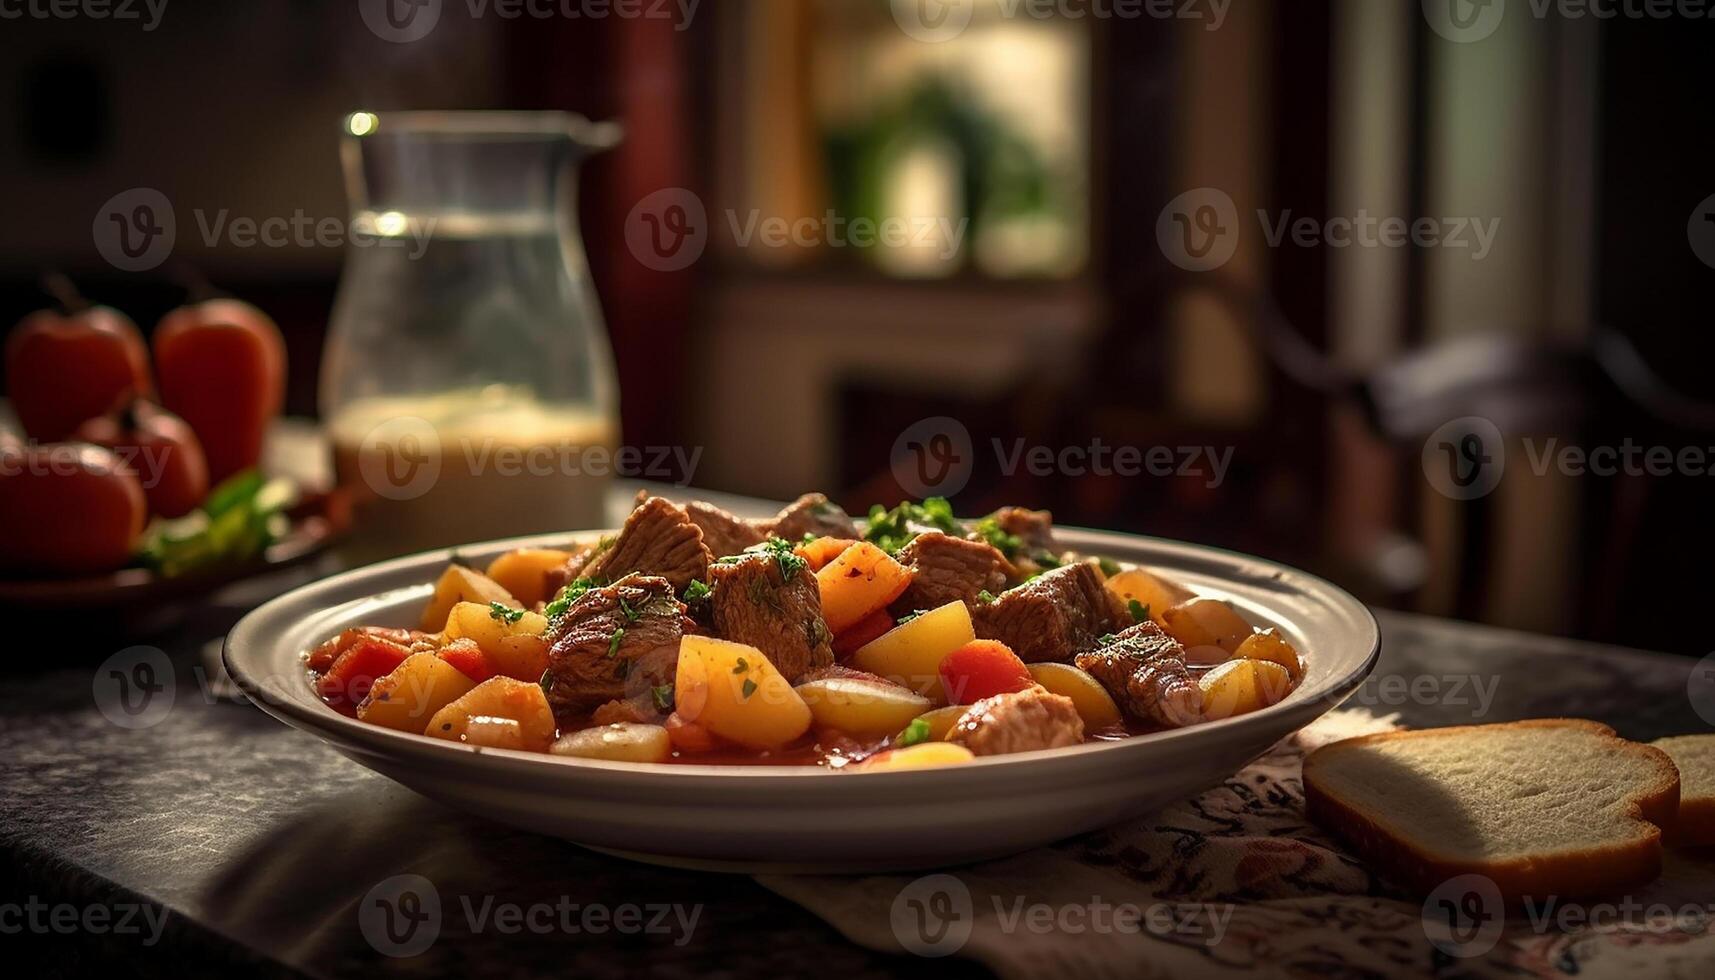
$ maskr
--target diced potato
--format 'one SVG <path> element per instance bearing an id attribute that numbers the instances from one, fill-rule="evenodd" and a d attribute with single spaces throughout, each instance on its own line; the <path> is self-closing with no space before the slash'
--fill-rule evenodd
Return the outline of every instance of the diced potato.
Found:
<path id="1" fill-rule="evenodd" d="M 875 772 L 932 768 L 971 762 L 976 757 L 966 747 L 952 743 L 932 741 L 904 748 L 885 751 L 877 754 L 852 767 L 854 771 Z"/>
<path id="2" fill-rule="evenodd" d="M 832 633 L 839 633 L 892 602 L 909 586 L 914 574 L 872 543 L 858 542 L 843 551 L 816 574 L 820 593 L 823 616 Z"/>
<path id="3" fill-rule="evenodd" d="M 957 722 L 970 708 L 965 705 L 951 705 L 929 711 L 918 716 L 929 723 L 929 733 L 927 741 L 943 741 Z"/>
<path id="4" fill-rule="evenodd" d="M 467 722 L 463 739 L 466 744 L 488 748 L 522 750 L 527 749 L 521 725 L 514 719 L 477 716 Z"/>
<path id="5" fill-rule="evenodd" d="M 429 717 L 474 688 L 474 683 L 453 666 L 432 653 L 419 653 L 409 657 L 390 673 L 374 682 L 367 695 L 357 708 L 357 717 L 361 720 L 400 731 L 420 733 Z"/>
<path id="6" fill-rule="evenodd" d="M 1087 730 L 1091 731 L 1115 727 L 1122 723 L 1121 711 L 1107 690 L 1095 677 L 1073 665 L 1057 663 L 1030 664 L 1028 669 L 1033 679 L 1050 693 L 1067 697 L 1071 699 Z"/>
<path id="7" fill-rule="evenodd" d="M 1178 584 L 1144 569 L 1139 568 L 1120 572 L 1107 580 L 1106 587 L 1126 602 L 1135 599 L 1149 609 L 1150 617 L 1160 625 L 1164 625 L 1162 615 L 1167 609 L 1195 598 L 1194 593 Z"/>
<path id="8" fill-rule="evenodd" d="M 976 640 L 968 608 L 962 601 L 955 601 L 919 616 L 860 648 L 853 656 L 852 665 L 858 669 L 894 680 L 939 704 L 946 704 L 948 699 L 939 674 L 940 663 L 948 654 Z"/>
<path id="9" fill-rule="evenodd" d="M 609 725 L 586 729 L 566 734 L 553 743 L 549 751 L 556 755 L 627 762 L 658 763 L 670 761 L 672 744 L 666 729 L 657 725 L 633 723 L 615 723 Z"/>
<path id="10" fill-rule="evenodd" d="M 700 725 L 716 736 L 753 748 L 775 748 L 792 741 L 807 732 L 813 718 L 809 707 L 760 650 L 752 646 L 700 636 L 686 636 L 681 639 L 675 682 L 675 712 L 685 721 Z"/>
<path id="11" fill-rule="evenodd" d="M 1192 599 L 1163 610 L 1161 625 L 1166 632 L 1185 647 L 1215 645 L 1231 653 L 1253 632 L 1253 628 L 1225 602 L 1217 599 L 1204 597 Z"/>
<path id="12" fill-rule="evenodd" d="M 1256 633 L 1245 639 L 1233 652 L 1234 657 L 1274 662 L 1284 667 L 1295 684 L 1304 677 L 1304 665 L 1296 649 L 1274 629 L 1270 628 Z"/>
<path id="13" fill-rule="evenodd" d="M 796 690 L 808 706 L 817 725 L 860 737 L 879 737 L 896 733 L 931 707 L 929 700 L 913 692 L 888 684 L 852 678 L 830 678 L 801 684 Z"/>
<path id="14" fill-rule="evenodd" d="M 553 714 L 540 685 L 498 675 L 480 684 L 461 697 L 442 708 L 431 717 L 423 734 L 454 741 L 466 741 L 474 718 L 499 718 L 515 720 L 519 725 L 525 749 L 544 752 L 554 737 L 556 729 Z"/>
<path id="15" fill-rule="evenodd" d="M 489 602 L 498 602 L 509 607 L 522 608 L 522 604 L 505 589 L 484 574 L 454 563 L 448 567 L 437 582 L 434 593 L 422 616 L 421 630 L 433 633 L 443 631 L 453 607 L 460 602 L 471 602 L 486 606 Z"/>
<path id="16" fill-rule="evenodd" d="M 449 641 L 464 638 L 474 641 L 499 673 L 520 680 L 537 681 L 546 668 L 548 660 L 547 619 L 538 613 L 515 609 L 504 613 L 487 604 L 461 602 L 453 607 L 447 619 L 445 638 Z"/>
<path id="17" fill-rule="evenodd" d="M 572 558 L 569 552 L 550 549 L 519 549 L 502 555 L 494 560 L 486 570 L 487 577 L 513 595 L 522 607 L 530 608 L 549 599 L 546 577 L 549 572 L 563 566 Z"/>
<path id="18" fill-rule="evenodd" d="M 1291 690 L 1292 682 L 1285 668 L 1274 662 L 1244 659 L 1231 661 L 1208 672 L 1199 681 L 1203 694 L 1203 714 L 1206 720 L 1218 720 L 1248 713 L 1278 702 Z"/>

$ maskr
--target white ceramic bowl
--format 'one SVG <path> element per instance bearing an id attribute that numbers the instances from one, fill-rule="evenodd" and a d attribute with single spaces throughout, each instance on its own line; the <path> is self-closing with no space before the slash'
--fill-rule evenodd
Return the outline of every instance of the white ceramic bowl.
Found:
<path id="1" fill-rule="evenodd" d="M 1302 653 L 1308 665 L 1304 682 L 1282 702 L 1249 715 L 1125 740 L 989 758 L 956 767 L 907 772 L 835 773 L 813 767 L 691 766 L 617 763 L 477 748 L 364 724 L 335 712 L 315 697 L 300 654 L 343 629 L 357 625 L 413 625 L 450 553 L 430 552 L 344 573 L 280 596 L 247 615 L 226 638 L 225 661 L 229 673 L 255 704 L 287 724 L 313 733 L 350 758 L 429 797 L 492 819 L 642 861 L 743 872 L 874 872 L 948 866 L 1016 852 L 1116 823 L 1218 784 L 1275 743 L 1345 700 L 1372 670 L 1379 652 L 1378 627 L 1365 607 L 1345 592 L 1304 572 L 1239 554 L 1150 538 L 1060 528 L 1063 546 L 1163 570 L 1201 594 L 1228 600 L 1255 625 L 1277 627 Z M 511 548 L 564 543 L 563 534 L 458 548 L 460 556 L 482 562 Z"/>

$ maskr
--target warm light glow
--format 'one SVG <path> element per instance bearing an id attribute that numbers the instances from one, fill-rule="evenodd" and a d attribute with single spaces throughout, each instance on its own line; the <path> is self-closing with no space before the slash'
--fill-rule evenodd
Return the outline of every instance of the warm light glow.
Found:
<path id="1" fill-rule="evenodd" d="M 387 211 L 377 215 L 374 220 L 375 228 L 378 234 L 388 237 L 397 237 L 406 231 L 408 224 L 406 215 L 398 211 Z"/>
<path id="2" fill-rule="evenodd" d="M 378 118 L 375 114 L 367 112 L 355 112 L 347 117 L 347 129 L 353 136 L 364 136 L 374 131 L 378 123 Z"/>

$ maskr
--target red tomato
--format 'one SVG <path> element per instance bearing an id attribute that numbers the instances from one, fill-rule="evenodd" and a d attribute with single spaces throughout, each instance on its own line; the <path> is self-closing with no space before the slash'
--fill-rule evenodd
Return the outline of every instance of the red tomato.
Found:
<path id="1" fill-rule="evenodd" d="M 271 319 L 251 305 L 232 299 L 214 299 L 180 308 L 168 314 L 158 326 L 153 340 L 162 404 L 188 422 L 203 446 L 212 483 L 259 464 L 266 430 L 283 406 L 285 381 L 285 348 L 280 332 Z"/>
<path id="2" fill-rule="evenodd" d="M 893 617 L 884 608 L 871 614 L 834 637 L 833 650 L 837 658 L 847 658 L 865 645 L 891 630 L 895 624 Z"/>
<path id="3" fill-rule="evenodd" d="M 665 721 L 664 726 L 675 749 L 685 753 L 698 754 L 710 752 L 717 748 L 719 744 L 715 736 L 704 727 L 696 723 L 687 721 L 675 711 Z"/>
<path id="4" fill-rule="evenodd" d="M 500 673 L 476 643 L 467 639 L 458 639 L 440 649 L 437 655 L 465 675 L 474 682 L 479 684 L 495 676 Z"/>
<path id="5" fill-rule="evenodd" d="M 372 636 L 365 636 L 342 653 L 317 683 L 318 694 L 330 703 L 356 705 L 362 701 L 375 681 L 396 669 L 411 653 L 405 646 Z"/>
<path id="6" fill-rule="evenodd" d="M 15 328 L 6 346 L 6 373 L 9 396 L 22 427 L 32 439 L 44 443 L 65 440 L 84 421 L 111 412 L 126 393 L 147 395 L 151 390 L 146 350 L 140 333 L 132 321 L 114 309 L 98 306 L 67 314 L 47 309 L 27 317 Z"/>
<path id="7" fill-rule="evenodd" d="M 307 665 L 310 670 L 318 674 L 326 672 L 343 653 L 363 638 L 377 638 L 410 648 L 411 652 L 420 652 L 439 643 L 434 635 L 407 628 L 394 628 L 367 626 L 349 628 L 315 648 L 307 658 Z"/>
<path id="8" fill-rule="evenodd" d="M 1006 644 L 991 640 L 976 640 L 961 647 L 946 656 L 940 664 L 939 671 L 945 689 L 952 704 L 968 705 L 992 695 L 1022 691 L 1036 684 L 1024 663 Z"/>
<path id="9" fill-rule="evenodd" d="M 209 474 L 201 446 L 191 428 L 179 418 L 140 398 L 116 414 L 88 420 L 75 432 L 78 439 L 112 449 L 139 477 L 152 513 L 168 519 L 183 516 L 198 507 L 208 495 L 210 488 Z"/>
<path id="10" fill-rule="evenodd" d="M 119 569 L 132 559 L 148 515 L 144 494 L 137 477 L 109 450 L 89 445 L 60 444 L 0 453 L 0 569 L 26 576 L 54 575 L 71 576 L 96 574 Z"/>

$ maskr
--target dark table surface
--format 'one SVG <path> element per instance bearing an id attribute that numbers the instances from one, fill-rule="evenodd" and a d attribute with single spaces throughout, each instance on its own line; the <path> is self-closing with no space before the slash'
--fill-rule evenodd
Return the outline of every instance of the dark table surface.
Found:
<path id="1" fill-rule="evenodd" d="M 972 962 L 919 960 L 861 948 L 811 914 L 745 877 L 669 870 L 612 859 L 558 840 L 515 831 L 419 797 L 224 693 L 205 665 L 205 648 L 249 608 L 282 590 L 335 570 L 331 558 L 229 591 L 153 641 L 173 662 L 173 708 L 148 728 L 122 728 L 97 709 L 102 659 L 129 644 L 118 639 L 68 659 L 63 631 L 38 623 L 36 645 L 14 646 L 0 701 L 0 951 L 37 973 L 198 974 L 239 968 L 261 973 L 343 976 L 362 971 L 479 976 L 785 975 L 876 976 L 933 972 L 942 977 L 982 972 Z M 1382 614 L 1383 654 L 1377 672 L 1351 702 L 1418 727 L 1561 715 L 1599 719 L 1640 740 L 1715 728 L 1711 671 L 1692 672 L 1697 662 L 1415 617 Z M 431 948 L 408 960 L 385 957 L 367 938 L 358 911 L 366 892 L 405 873 L 432 879 L 447 915 Z M 661 918 L 662 929 L 621 931 L 585 917 L 591 905 L 618 916 L 620 905 L 640 905 L 640 922 Z M 490 909 L 549 907 L 508 935 Z M 76 665 L 41 673 L 19 668 L 50 658 Z"/>

